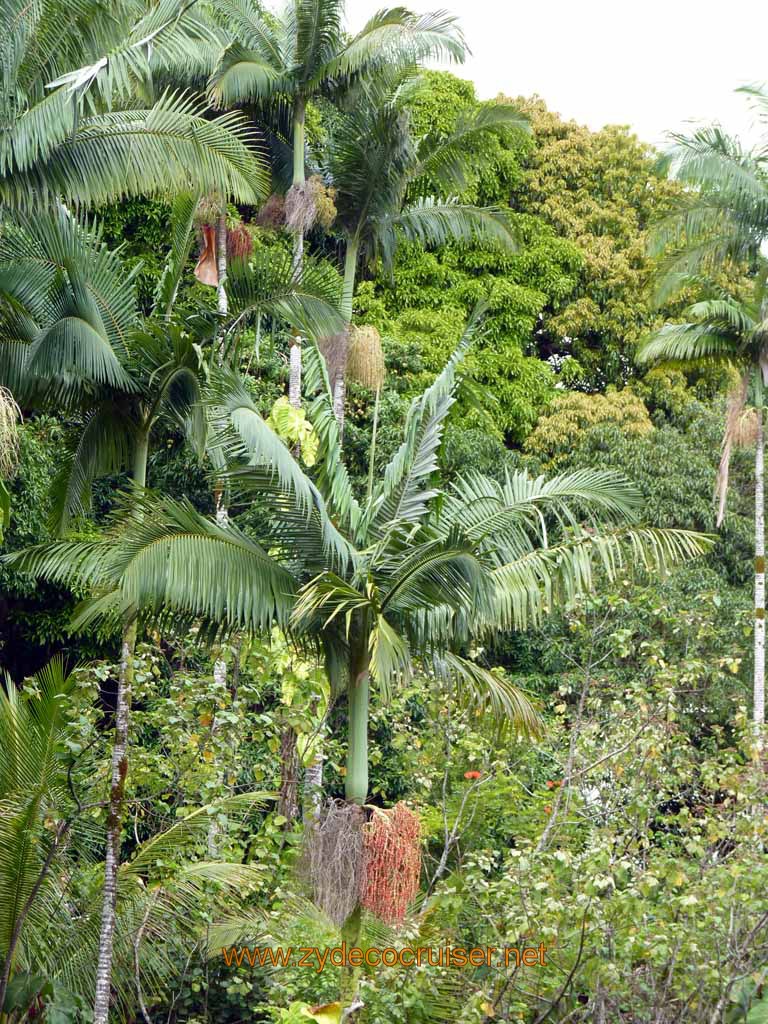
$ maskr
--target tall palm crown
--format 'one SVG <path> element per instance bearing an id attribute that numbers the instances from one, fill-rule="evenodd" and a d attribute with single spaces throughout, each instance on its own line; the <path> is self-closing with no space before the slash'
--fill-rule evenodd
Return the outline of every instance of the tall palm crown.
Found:
<path id="1" fill-rule="evenodd" d="M 654 245 L 657 252 L 663 252 L 661 288 L 668 293 L 685 281 L 685 275 L 700 272 L 713 276 L 727 260 L 752 266 L 768 236 L 768 136 L 753 149 L 745 149 L 737 139 L 715 125 L 699 129 L 692 136 L 673 135 L 674 144 L 664 161 L 672 175 L 688 187 L 672 211 L 657 227 L 654 233 Z M 768 93 L 750 88 L 746 90 L 759 110 L 768 112 Z"/>
<path id="2" fill-rule="evenodd" d="M 400 237 L 428 245 L 440 245 L 450 240 L 488 240 L 508 248 L 516 246 L 506 211 L 495 208 L 484 209 L 452 199 L 466 187 L 466 170 L 472 158 L 472 145 L 491 133 L 512 130 L 530 133 L 530 123 L 510 104 L 487 104 L 461 118 L 451 133 L 443 135 L 428 132 L 418 136 L 412 132 L 407 102 L 421 83 L 408 69 L 389 73 L 357 85 L 330 127 L 324 168 L 336 191 L 337 221 L 346 243 L 344 302 L 343 313 L 349 321 L 358 259 L 390 267 Z M 440 196 L 428 194 L 438 188 Z"/>
<path id="3" fill-rule="evenodd" d="M 701 551 L 707 543 L 696 534 L 635 527 L 640 497 L 625 480 L 601 471 L 584 471 L 547 480 L 518 473 L 500 483 L 476 473 L 442 489 L 435 477 L 444 424 L 453 402 L 456 372 L 471 339 L 471 328 L 440 377 L 410 408 L 402 444 L 365 503 L 357 500 L 341 456 L 326 367 L 316 348 L 309 349 L 307 388 L 313 397 L 309 413 L 321 440 L 317 472 L 312 480 L 264 422 L 242 382 L 231 374 L 221 374 L 211 400 L 220 425 L 220 445 L 230 464 L 229 479 L 240 496 L 269 504 L 255 536 L 231 522 L 225 530 L 186 503 L 145 497 L 142 517 L 118 516 L 108 537 L 88 543 L 60 542 L 12 556 L 19 568 L 54 579 L 97 588 L 101 595 L 79 618 L 141 607 L 148 616 L 203 620 L 214 631 L 242 628 L 256 632 L 278 623 L 291 629 L 297 641 L 322 649 L 335 692 L 348 691 L 349 721 L 346 789 L 349 800 L 364 803 L 367 792 L 367 725 L 371 682 L 382 697 L 418 667 L 427 677 L 439 674 L 454 681 L 480 706 L 529 729 L 536 719 L 523 695 L 466 655 L 472 641 L 535 622 L 557 601 L 566 600 L 592 585 L 595 566 L 612 577 L 629 552 L 634 563 L 662 568 Z"/>
<path id="4" fill-rule="evenodd" d="M 63 454 L 57 487 L 59 525 L 65 528 L 71 516 L 84 510 L 95 477 L 133 467 L 136 484 L 145 486 L 146 451 L 154 426 L 163 416 L 184 427 L 194 418 L 198 443 L 203 444 L 202 408 L 198 403 L 204 377 L 204 349 L 218 326 L 202 317 L 177 323 L 171 318 L 175 295 L 194 236 L 195 197 L 181 194 L 174 205 L 171 221 L 173 244 L 157 287 L 155 307 L 149 316 L 140 315 L 133 273 L 128 272 L 119 254 L 105 248 L 97 223 L 75 218 L 62 208 L 36 219 L 19 215 L 0 238 L 0 292 L 8 303 L 0 346 L 0 380 L 24 408 L 56 407 L 83 416 L 83 428 L 72 449 Z M 310 334 L 326 331 L 337 325 L 338 277 L 309 261 L 298 278 L 286 258 L 257 255 L 252 260 L 235 262 L 231 269 L 232 315 L 222 324 L 225 338 L 255 315 L 288 318 Z"/>
<path id="5" fill-rule="evenodd" d="M 33 677 L 34 688 L 22 695 L 14 685 L 0 691 L 0 1003 L 10 1017 L 23 1017 L 39 995 L 46 1002 L 74 996 L 86 1003 L 92 991 L 98 947 L 101 892 L 98 885 L 78 886 L 72 882 L 78 868 L 95 868 L 100 825 L 91 816 L 101 804 L 103 778 L 85 750 L 81 765 L 71 749 L 80 735 L 72 725 L 77 698 L 76 675 L 67 675 L 60 659 L 55 659 Z M 133 858 L 120 867 L 115 970 L 113 976 L 117 1002 L 129 1016 L 135 999 L 135 940 L 143 920 L 148 940 L 142 952 L 142 973 L 149 990 L 160 989 L 169 976 L 162 957 L 154 956 L 151 946 L 169 938 L 170 929 L 189 921 L 204 892 L 210 897 L 210 879 L 222 884 L 229 898 L 258 877 L 261 869 L 237 863 L 199 861 L 196 856 L 208 826 L 208 808 L 199 808 L 136 848 Z M 265 794 L 245 793 L 223 800 L 221 808 L 241 817 L 262 804 Z M 156 887 L 158 857 L 173 856 L 182 869 L 171 882 Z"/>
<path id="6" fill-rule="evenodd" d="M 0 200 L 5 208 L 28 207 L 62 199 L 75 203 L 98 204 L 129 194 L 154 194 L 191 188 L 216 189 L 245 202 L 257 202 L 264 194 L 267 175 L 251 149 L 251 130 L 239 113 L 207 120 L 204 104 L 188 95 L 167 93 L 154 99 L 153 77 L 168 68 L 197 67 L 216 36 L 194 12 L 195 2 L 181 6 L 173 0 L 163 0 L 151 6 L 137 0 L 94 5 L 80 0 L 1 0 L 3 35 L 0 41 L 0 124 Z"/>
<path id="7" fill-rule="evenodd" d="M 411 65 L 432 56 L 462 61 L 465 51 L 463 39 L 454 19 L 443 13 L 416 15 L 401 7 L 380 11 L 353 37 L 348 36 L 344 28 L 345 0 L 290 0 L 277 15 L 269 13 L 253 0 L 208 0 L 214 16 L 233 38 L 221 57 L 210 81 L 211 93 L 218 102 L 229 105 L 280 96 L 302 114 L 307 102 L 320 95 L 334 95 L 342 85 L 358 74 L 393 65 Z"/>
<path id="8" fill-rule="evenodd" d="M 656 230 L 656 247 L 663 252 L 660 293 L 664 295 L 690 285 L 701 285 L 698 274 L 713 278 L 732 266 L 753 279 L 754 291 L 749 299 L 706 286 L 705 297 L 689 309 L 690 323 L 667 325 L 639 349 L 639 361 L 677 360 L 695 362 L 727 362 L 739 370 L 741 383 L 731 400 L 717 485 L 719 500 L 718 525 L 724 516 L 730 454 L 749 391 L 755 407 L 755 514 L 753 718 L 758 726 L 765 720 L 765 559 L 763 406 L 768 377 L 768 299 L 765 286 L 766 274 L 765 247 L 768 242 L 768 137 L 750 151 L 716 125 L 699 130 L 691 137 L 678 136 L 667 161 L 674 175 L 688 186 L 674 210 Z M 745 90 L 764 114 L 768 107 L 768 93 L 752 88 Z"/>

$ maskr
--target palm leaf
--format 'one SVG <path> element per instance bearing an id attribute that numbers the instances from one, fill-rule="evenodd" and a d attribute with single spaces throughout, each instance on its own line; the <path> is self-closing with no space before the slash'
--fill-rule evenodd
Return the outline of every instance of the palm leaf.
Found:
<path id="1" fill-rule="evenodd" d="M 22 168 L 12 163 L 0 180 L 0 199 L 11 207 L 21 208 L 53 203 L 58 197 L 91 205 L 110 202 L 130 195 L 164 195 L 196 189 L 202 192 L 217 191 L 244 203 L 258 203 L 267 194 L 268 178 L 263 163 L 253 151 L 256 140 L 251 128 L 239 113 L 226 113 L 212 120 L 204 118 L 205 109 L 193 98 L 168 93 L 149 109 L 108 112 L 82 118 L 76 134 L 63 140 L 45 156 Z"/>

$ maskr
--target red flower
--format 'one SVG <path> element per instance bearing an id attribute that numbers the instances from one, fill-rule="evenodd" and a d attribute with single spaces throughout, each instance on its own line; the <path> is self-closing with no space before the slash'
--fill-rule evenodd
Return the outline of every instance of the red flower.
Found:
<path id="1" fill-rule="evenodd" d="M 551 790 L 552 789 L 556 786 L 555 782 L 551 780 L 547 780 L 546 783 L 546 788 Z"/>
<path id="2" fill-rule="evenodd" d="M 481 772 L 475 770 L 471 770 L 464 773 L 464 778 L 470 780 L 475 780 L 481 778 Z"/>

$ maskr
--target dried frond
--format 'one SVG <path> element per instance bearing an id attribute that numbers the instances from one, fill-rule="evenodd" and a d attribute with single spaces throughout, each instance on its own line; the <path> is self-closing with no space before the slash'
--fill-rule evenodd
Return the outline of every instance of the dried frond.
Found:
<path id="1" fill-rule="evenodd" d="M 745 373 L 736 387 L 729 395 L 727 405 L 726 425 L 723 439 L 722 452 L 715 485 L 715 498 L 717 505 L 717 527 L 721 525 L 724 518 L 729 479 L 730 458 L 734 446 L 745 446 L 754 442 L 757 435 L 757 416 L 755 410 L 746 410 L 748 379 Z"/>
<path id="2" fill-rule="evenodd" d="M 204 224 L 202 228 L 202 243 L 201 252 L 194 270 L 194 275 L 200 283 L 214 287 L 218 286 L 218 272 L 216 254 L 216 245 L 215 228 L 209 224 Z"/>
<path id="3" fill-rule="evenodd" d="M 363 827 L 364 859 L 364 881 L 360 893 L 360 904 L 388 925 L 399 925 L 403 921 L 408 907 L 418 891 L 421 866 L 420 825 L 418 816 L 401 802 L 389 810 L 375 809 L 370 821 Z"/>
<path id="4" fill-rule="evenodd" d="M 375 391 L 382 386 L 386 372 L 384 357 L 380 334 L 376 328 L 370 325 L 353 326 L 350 330 L 349 352 L 347 363 L 347 378 Z"/>
<path id="5" fill-rule="evenodd" d="M 314 903 L 339 927 L 343 924 L 358 904 L 359 896 L 364 887 L 363 839 L 364 811 L 360 806 L 340 800 L 331 800 L 322 807 L 317 818 L 306 830 L 303 861 L 304 871 L 311 885 Z"/>
<path id="6" fill-rule="evenodd" d="M 0 385 L 0 477 L 9 477 L 15 469 L 18 462 L 19 446 L 19 433 L 18 428 L 21 417 L 21 412 L 10 391 Z"/>

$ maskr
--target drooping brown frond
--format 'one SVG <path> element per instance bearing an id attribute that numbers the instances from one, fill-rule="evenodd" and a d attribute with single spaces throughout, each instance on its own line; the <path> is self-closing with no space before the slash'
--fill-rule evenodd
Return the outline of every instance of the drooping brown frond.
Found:
<path id="1" fill-rule="evenodd" d="M 383 350 L 379 332 L 373 325 L 351 326 L 347 370 L 347 378 L 375 391 L 382 386 L 386 372 Z"/>
<path id="2" fill-rule="evenodd" d="M 204 224 L 202 228 L 203 246 L 197 263 L 194 269 L 194 276 L 203 284 L 216 287 L 218 283 L 218 275 L 216 255 L 215 228 L 209 224 Z"/>
<path id="3" fill-rule="evenodd" d="M 748 382 L 746 373 L 728 397 L 726 423 L 723 439 L 721 458 L 717 474 L 715 488 L 715 498 L 717 505 L 717 527 L 720 527 L 724 519 L 728 487 L 730 460 L 733 446 L 744 446 L 755 441 L 757 425 L 755 410 L 745 410 Z"/>

